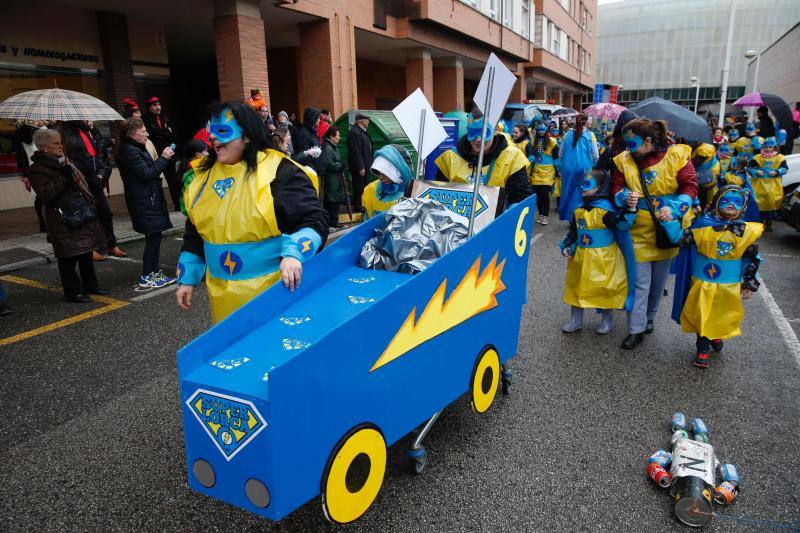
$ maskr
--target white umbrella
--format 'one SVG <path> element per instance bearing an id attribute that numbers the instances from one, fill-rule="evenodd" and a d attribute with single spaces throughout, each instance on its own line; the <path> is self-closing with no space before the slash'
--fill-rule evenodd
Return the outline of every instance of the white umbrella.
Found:
<path id="1" fill-rule="evenodd" d="M 79 120 L 106 121 L 125 120 L 122 116 L 105 102 L 84 93 L 54 88 L 52 89 L 29 91 L 11 97 L 0 103 L 0 118 L 20 120 L 43 120 L 62 121 Z"/>

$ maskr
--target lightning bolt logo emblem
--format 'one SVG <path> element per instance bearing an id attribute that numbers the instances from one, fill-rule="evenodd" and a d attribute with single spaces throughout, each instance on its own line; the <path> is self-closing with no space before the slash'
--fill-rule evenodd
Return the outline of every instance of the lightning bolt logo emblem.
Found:
<path id="1" fill-rule="evenodd" d="M 501 277 L 505 261 L 497 263 L 498 254 L 496 254 L 482 272 L 480 272 L 480 255 L 475 261 L 445 302 L 447 279 L 443 281 L 430 299 L 420 317 L 416 319 L 416 307 L 412 310 L 383 353 L 372 366 L 371 372 L 402 356 L 416 347 L 481 313 L 497 307 L 496 295 L 505 289 Z"/>
<path id="2" fill-rule="evenodd" d="M 588 246 L 590 245 L 592 241 L 591 237 L 587 234 L 584 234 L 582 238 L 582 243 L 584 246 Z"/>
<path id="3" fill-rule="evenodd" d="M 228 271 L 229 275 L 233 276 L 242 270 L 243 265 L 243 261 L 239 255 L 230 251 L 226 251 L 220 255 L 219 261 L 222 268 Z"/>
<path id="4" fill-rule="evenodd" d="M 719 276 L 720 272 L 718 267 L 716 264 L 712 263 L 708 265 L 705 268 L 706 273 L 710 279 L 715 279 Z"/>

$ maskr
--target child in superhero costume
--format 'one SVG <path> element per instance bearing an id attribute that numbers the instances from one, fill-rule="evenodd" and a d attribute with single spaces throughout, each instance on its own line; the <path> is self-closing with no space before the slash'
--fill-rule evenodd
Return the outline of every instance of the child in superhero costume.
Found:
<path id="1" fill-rule="evenodd" d="M 411 164 L 411 156 L 404 147 L 392 144 L 383 147 L 374 153 L 374 159 L 371 169 L 372 173 L 378 176 L 378 179 L 371 182 L 366 186 L 362 195 L 362 204 L 366 210 L 366 217 L 371 218 L 388 210 L 404 198 L 413 179 Z"/>
<path id="2" fill-rule="evenodd" d="M 179 287 L 176 295 L 179 306 L 186 310 L 190 308 L 195 287 L 205 278 L 213 322 L 218 322 L 280 279 L 290 291 L 300 284 L 303 262 L 312 257 L 323 245 L 328 233 L 327 215 L 317 195 L 308 172 L 281 152 L 270 149 L 265 128 L 255 111 L 247 104 L 233 102 L 215 107 L 207 126 L 214 149 L 205 159 L 195 161 L 190 165 L 195 174 L 183 193 L 188 218 L 177 273 Z"/>
<path id="3" fill-rule="evenodd" d="M 628 231 L 635 217 L 638 194 L 634 192 L 629 193 L 626 208 L 619 210 L 609 199 L 611 179 L 607 171 L 595 170 L 581 182 L 582 204 L 575 210 L 567 237 L 560 244 L 562 254 L 569 259 L 562 301 L 571 306 L 571 319 L 561 330 L 567 334 L 580 330 L 583 324 L 583 312 L 586 307 L 602 310 L 602 322 L 596 330 L 597 334 L 608 334 L 613 328 L 613 309 L 630 309 L 632 304 L 636 269 L 632 242 Z"/>
<path id="4" fill-rule="evenodd" d="M 537 195 L 537 206 L 538 216 L 536 221 L 544 225 L 549 223 L 550 194 L 555 182 L 556 171 L 555 166 L 555 161 L 558 156 L 559 151 L 557 138 L 553 138 L 545 124 L 539 124 L 536 128 L 535 136 L 531 142 L 532 155 L 529 159 L 532 165 L 532 169 L 530 173 L 530 180 L 533 190 Z"/>
<path id="5" fill-rule="evenodd" d="M 730 166 L 731 160 L 732 151 L 730 145 L 726 142 L 722 142 L 717 150 L 717 156 L 719 160 L 720 164 L 720 176 L 723 176 L 728 170 Z"/>
<path id="6" fill-rule="evenodd" d="M 746 135 L 743 137 L 739 137 L 738 134 L 729 138 L 734 150 L 734 156 L 744 155 L 749 160 L 760 150 L 763 139 L 756 134 L 757 129 L 755 124 L 751 122 L 746 123 L 745 131 Z"/>
<path id="7" fill-rule="evenodd" d="M 788 170 L 785 156 L 779 153 L 775 137 L 769 137 L 763 141 L 760 154 L 756 155 L 749 160 L 748 170 L 755 195 L 755 201 L 761 214 L 761 219 L 765 224 L 766 231 L 772 231 L 772 220 L 777 217 L 783 198 L 782 177 Z"/>
<path id="8" fill-rule="evenodd" d="M 735 185 L 745 189 L 749 193 L 745 211 L 742 219 L 747 222 L 761 222 L 761 215 L 759 211 L 757 203 L 754 201 L 755 195 L 747 169 L 748 161 L 747 156 L 740 156 L 738 157 L 731 157 L 731 162 L 727 172 L 721 174 L 718 183 L 718 187 L 723 187 L 727 185 Z"/>
<path id="9" fill-rule="evenodd" d="M 740 325 L 743 318 L 742 299 L 746 299 L 760 287 L 755 275 L 761 263 L 756 242 L 763 232 L 763 225 L 756 222 L 746 222 L 742 220 L 750 192 L 735 185 L 726 185 L 719 189 L 708 209 L 682 234 L 681 251 L 675 263 L 676 277 L 672 318 L 680 324 L 683 332 L 696 334 L 696 353 L 693 364 L 701 368 L 709 367 L 711 351 L 721 352 L 724 339 L 741 335 Z"/>
<path id="10" fill-rule="evenodd" d="M 705 208 L 713 197 L 716 191 L 716 187 L 720 172 L 720 162 L 716 155 L 716 150 L 712 144 L 706 143 L 699 143 L 694 148 L 691 155 L 691 160 L 696 170 L 698 186 L 698 193 L 696 200 L 701 209 Z"/>

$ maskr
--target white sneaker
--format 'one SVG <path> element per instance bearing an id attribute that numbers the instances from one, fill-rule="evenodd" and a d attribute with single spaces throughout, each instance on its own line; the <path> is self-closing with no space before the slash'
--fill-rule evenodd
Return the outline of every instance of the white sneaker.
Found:
<path id="1" fill-rule="evenodd" d="M 548 225 L 549 223 L 549 218 L 546 216 L 541 216 L 540 219 L 540 223 L 543 225 Z"/>

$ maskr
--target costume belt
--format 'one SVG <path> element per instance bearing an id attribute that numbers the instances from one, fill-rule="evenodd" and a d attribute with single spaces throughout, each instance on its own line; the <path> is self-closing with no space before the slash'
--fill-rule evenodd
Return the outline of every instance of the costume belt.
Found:
<path id="1" fill-rule="evenodd" d="M 255 278 L 267 275 L 278 270 L 280 264 L 282 247 L 282 237 L 278 236 L 258 242 L 223 244 L 204 243 L 204 250 L 208 269 L 211 275 L 215 278 L 226 280 L 242 280 Z"/>
<path id="2" fill-rule="evenodd" d="M 742 263 L 741 259 L 710 259 L 701 255 L 699 253 L 693 263 L 693 269 L 692 276 L 701 281 L 716 283 L 729 284 L 740 283 L 742 279 Z"/>
<path id="3" fill-rule="evenodd" d="M 613 233 L 611 230 L 604 228 L 599 228 L 595 229 L 578 229 L 577 245 L 582 248 L 601 248 L 610 246 L 613 242 Z"/>
<path id="4" fill-rule="evenodd" d="M 543 154 L 540 156 L 536 156 L 536 159 L 535 164 L 540 165 L 551 165 L 551 167 L 554 163 L 554 160 L 552 155 L 548 154 Z"/>

